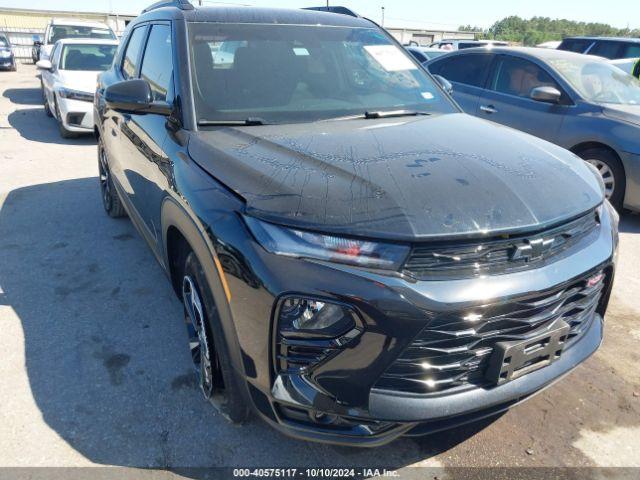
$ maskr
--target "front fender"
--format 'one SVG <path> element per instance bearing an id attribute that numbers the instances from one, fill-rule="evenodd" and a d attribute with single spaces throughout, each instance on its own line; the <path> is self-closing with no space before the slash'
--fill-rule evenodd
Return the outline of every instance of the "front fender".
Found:
<path id="1" fill-rule="evenodd" d="M 202 266 L 210 289 L 215 300 L 227 344 L 231 356 L 230 360 L 233 367 L 238 373 L 244 376 L 244 370 L 239 342 L 229 304 L 229 296 L 225 278 L 213 243 L 200 222 L 193 219 L 184 207 L 171 197 L 166 197 L 162 205 L 161 217 L 163 236 L 163 260 L 168 273 L 170 264 L 168 256 L 168 232 L 173 227 L 179 231 L 189 244 Z"/>

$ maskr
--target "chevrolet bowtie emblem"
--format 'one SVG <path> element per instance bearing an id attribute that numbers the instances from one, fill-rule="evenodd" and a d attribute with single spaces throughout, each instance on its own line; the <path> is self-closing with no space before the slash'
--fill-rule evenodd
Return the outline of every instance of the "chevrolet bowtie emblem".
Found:
<path id="1" fill-rule="evenodd" d="M 527 262 L 541 258 L 552 248 L 556 238 L 538 238 L 540 239 L 529 240 L 525 240 L 525 243 L 517 246 L 511 257 L 511 260 L 523 260 Z"/>

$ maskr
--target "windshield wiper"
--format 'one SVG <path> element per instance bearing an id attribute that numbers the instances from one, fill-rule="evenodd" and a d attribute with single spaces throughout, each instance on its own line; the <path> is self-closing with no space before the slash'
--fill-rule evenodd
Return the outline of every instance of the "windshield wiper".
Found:
<path id="1" fill-rule="evenodd" d="M 255 117 L 250 117 L 244 120 L 201 120 L 198 122 L 198 126 L 251 126 L 270 125 L 270 123 L 261 118 Z"/>
<path id="2" fill-rule="evenodd" d="M 432 115 L 428 112 L 421 111 L 403 110 L 396 110 L 394 111 L 368 111 L 364 113 L 364 118 L 369 119 L 388 118 L 392 117 L 415 116 L 425 116 Z"/>

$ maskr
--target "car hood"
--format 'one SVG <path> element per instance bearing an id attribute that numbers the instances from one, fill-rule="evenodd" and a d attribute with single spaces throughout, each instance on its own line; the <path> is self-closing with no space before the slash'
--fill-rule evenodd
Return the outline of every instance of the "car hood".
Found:
<path id="1" fill-rule="evenodd" d="M 307 124 L 219 128 L 195 133 L 189 141 L 189 155 L 210 174 L 245 199 L 247 214 L 269 221 L 294 227 L 367 237 L 410 241 L 438 237 L 476 236 L 536 229 L 580 215 L 603 202 L 599 182 L 579 158 L 564 149 L 522 133 L 462 114 L 451 114 L 416 118 L 330 121 Z"/>
<path id="2" fill-rule="evenodd" d="M 603 112 L 605 116 L 618 120 L 640 126 L 640 105 L 613 105 L 609 104 L 603 107 Z"/>
<path id="3" fill-rule="evenodd" d="M 94 93 L 96 88 L 97 76 L 102 72 L 94 71 L 81 71 L 59 70 L 57 73 L 58 81 L 59 85 L 66 88 L 88 93 Z"/>

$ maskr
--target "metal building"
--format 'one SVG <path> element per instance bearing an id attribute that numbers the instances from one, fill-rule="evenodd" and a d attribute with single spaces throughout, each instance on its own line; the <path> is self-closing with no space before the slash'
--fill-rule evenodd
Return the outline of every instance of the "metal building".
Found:
<path id="1" fill-rule="evenodd" d="M 47 23 L 53 18 L 60 18 L 69 19 L 74 18 L 87 21 L 96 21 L 104 23 L 110 26 L 118 36 L 122 34 L 129 22 L 134 19 L 136 15 L 124 15 L 112 13 L 88 12 L 76 12 L 49 10 L 37 10 L 14 8 L 0 8 L 0 32 L 6 33 L 14 47 L 14 52 L 17 58 L 25 60 L 31 59 L 31 50 L 34 40 L 34 36 L 43 35 Z"/>

